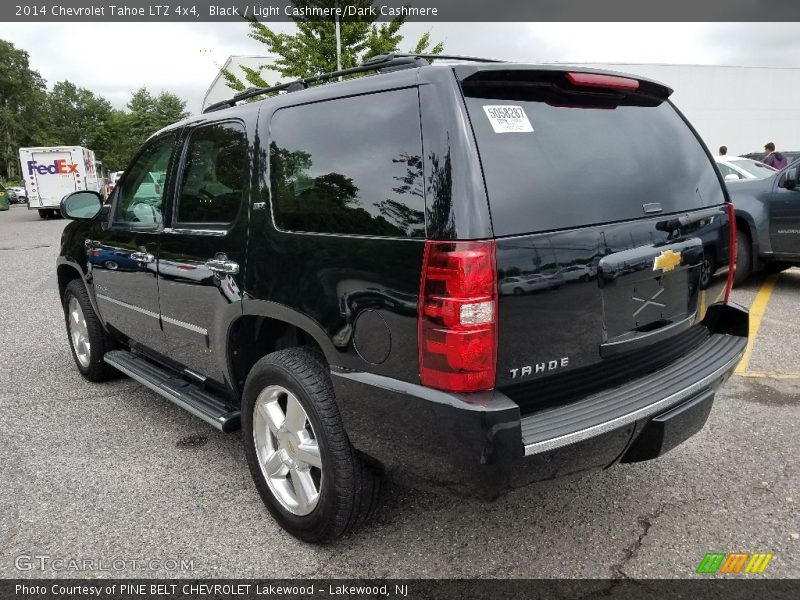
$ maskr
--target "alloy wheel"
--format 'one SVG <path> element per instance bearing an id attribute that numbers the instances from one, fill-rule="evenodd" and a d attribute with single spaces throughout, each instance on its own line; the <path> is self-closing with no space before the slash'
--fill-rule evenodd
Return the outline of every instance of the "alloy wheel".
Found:
<path id="1" fill-rule="evenodd" d="M 70 339 L 77 358 L 80 365 L 86 368 L 89 366 L 91 355 L 91 345 L 86 321 L 84 313 L 77 299 L 73 296 L 69 299 L 68 310 L 68 323 Z"/>
<path id="2" fill-rule="evenodd" d="M 253 434 L 259 465 L 263 475 L 273 495 L 287 511 L 299 516 L 308 515 L 315 509 L 319 501 L 323 475 L 320 451 L 316 436 L 307 414 L 295 395 L 282 386 L 272 385 L 265 388 L 256 399 L 253 418 Z"/>

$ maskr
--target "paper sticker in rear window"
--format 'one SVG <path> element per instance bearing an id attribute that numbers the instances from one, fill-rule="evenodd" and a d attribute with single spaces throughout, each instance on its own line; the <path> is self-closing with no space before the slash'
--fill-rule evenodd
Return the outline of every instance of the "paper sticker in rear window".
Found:
<path id="1" fill-rule="evenodd" d="M 521 106 L 507 105 L 484 105 L 483 108 L 493 128 L 495 133 L 524 132 L 533 132 L 534 130 L 523 109 Z"/>

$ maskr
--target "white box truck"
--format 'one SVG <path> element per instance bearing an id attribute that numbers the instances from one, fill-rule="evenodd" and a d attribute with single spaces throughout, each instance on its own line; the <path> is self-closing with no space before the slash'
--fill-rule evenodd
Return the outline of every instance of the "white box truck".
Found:
<path id="1" fill-rule="evenodd" d="M 95 191 L 101 194 L 103 183 L 97 165 L 93 151 L 79 146 L 60 146 L 56 147 L 20 148 L 20 158 L 21 170 L 28 192 L 28 208 L 38 210 L 40 218 L 49 218 L 58 215 L 62 198 L 71 192 L 83 190 Z"/>

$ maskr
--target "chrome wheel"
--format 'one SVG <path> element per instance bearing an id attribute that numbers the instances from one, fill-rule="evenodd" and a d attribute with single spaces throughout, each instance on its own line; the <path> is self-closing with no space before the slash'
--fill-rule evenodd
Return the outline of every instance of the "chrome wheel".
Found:
<path id="1" fill-rule="evenodd" d="M 282 386 L 272 385 L 265 388 L 256 399 L 253 417 L 253 434 L 258 461 L 263 475 L 273 495 L 285 509 L 295 515 L 302 516 L 310 514 L 318 504 L 323 477 L 319 446 L 312 426 L 306 412 L 296 397 Z"/>
<path id="2" fill-rule="evenodd" d="M 70 339 L 77 359 L 81 366 L 85 368 L 89 366 L 91 355 L 91 345 L 85 316 L 81 307 L 76 297 L 71 296 L 68 305 L 68 324 Z"/>

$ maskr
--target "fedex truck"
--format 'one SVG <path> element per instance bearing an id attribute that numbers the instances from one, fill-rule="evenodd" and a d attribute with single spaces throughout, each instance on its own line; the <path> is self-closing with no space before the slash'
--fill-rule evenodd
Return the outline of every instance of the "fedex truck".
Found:
<path id="1" fill-rule="evenodd" d="M 93 150 L 77 146 L 20 148 L 21 171 L 28 191 L 28 208 L 38 210 L 40 218 L 49 218 L 58 215 L 61 199 L 66 195 L 75 191 L 88 190 L 102 193 L 103 182 Z"/>

